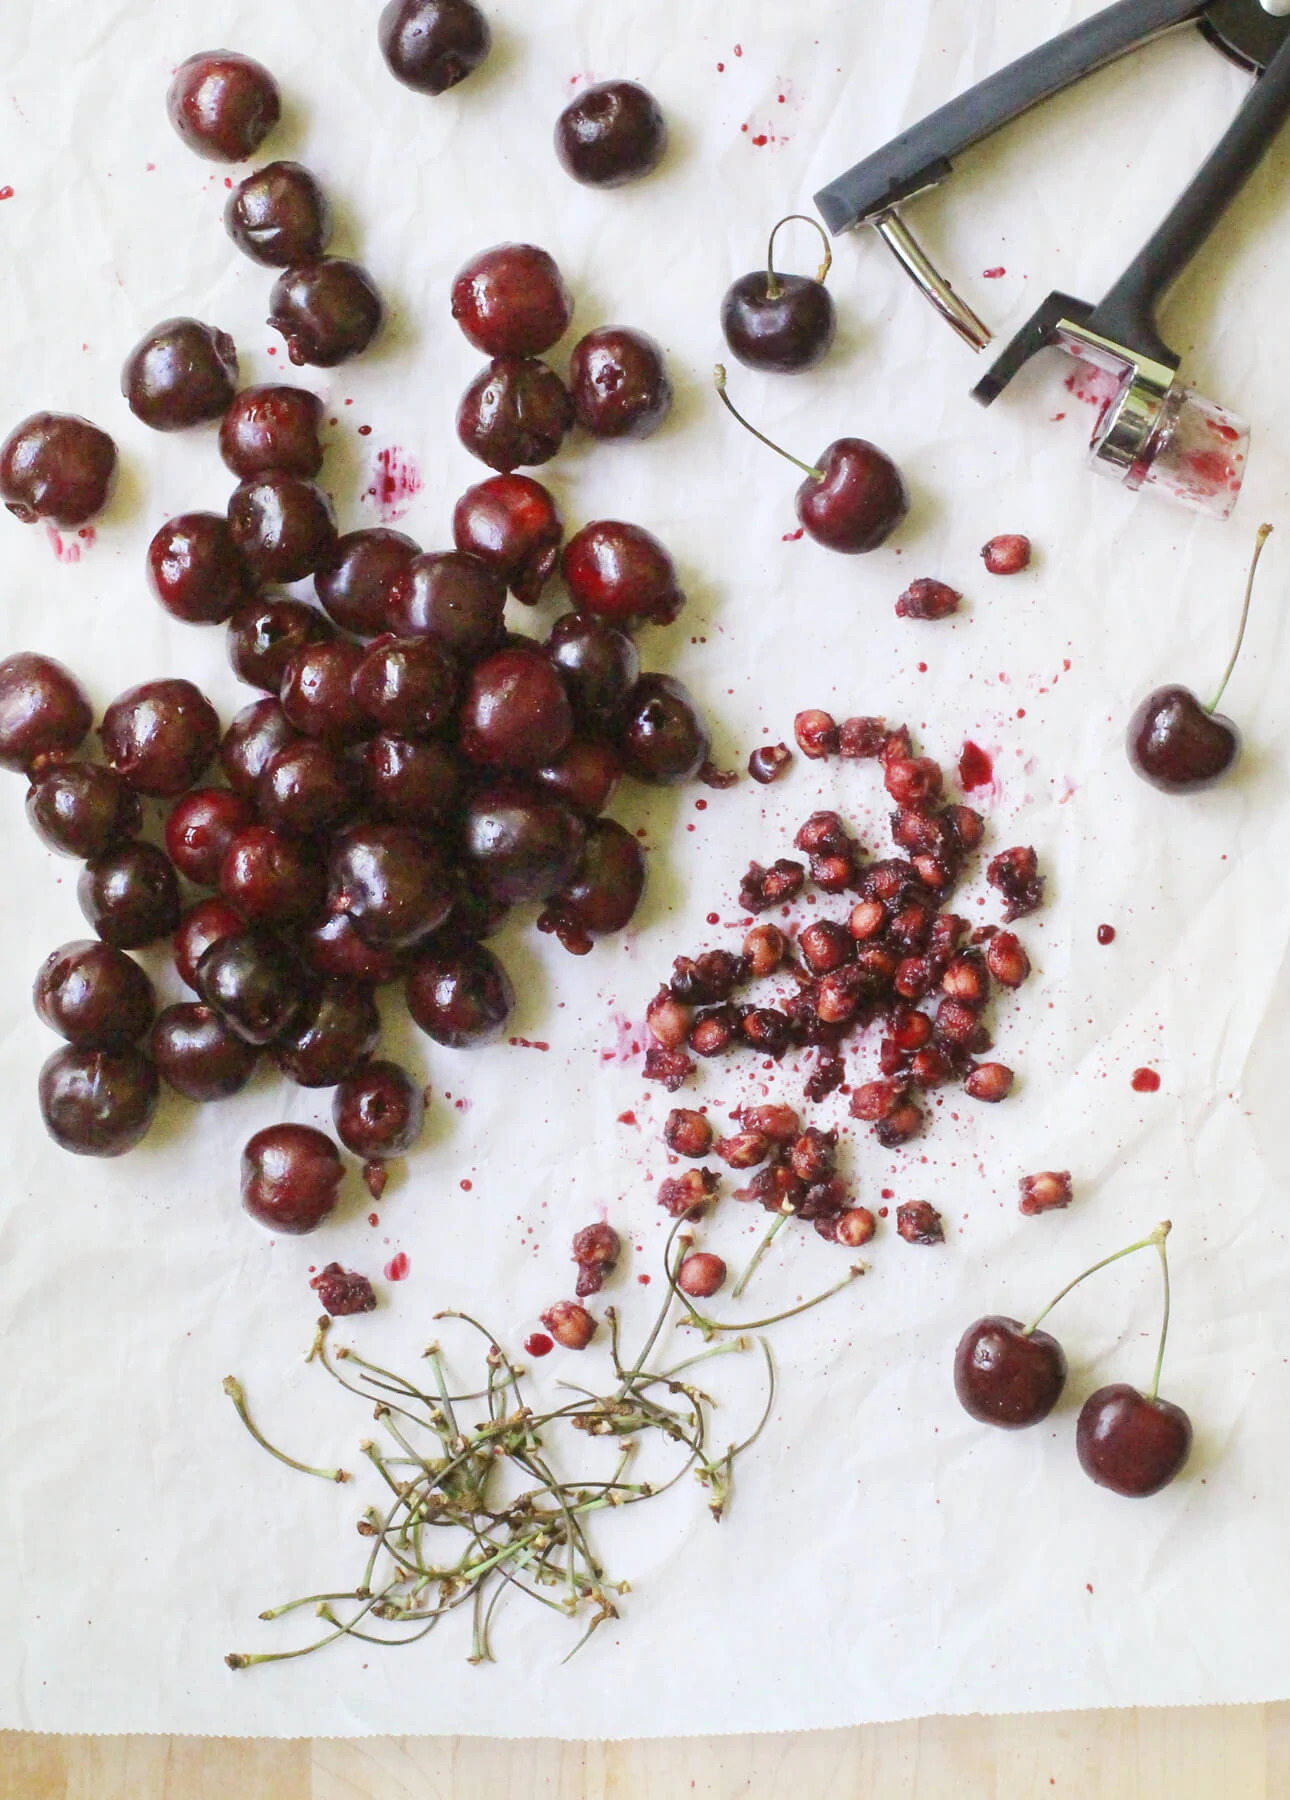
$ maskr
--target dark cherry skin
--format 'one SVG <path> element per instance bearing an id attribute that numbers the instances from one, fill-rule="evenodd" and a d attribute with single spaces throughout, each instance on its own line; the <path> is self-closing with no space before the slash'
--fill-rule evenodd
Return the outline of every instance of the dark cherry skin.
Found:
<path id="1" fill-rule="evenodd" d="M 614 188 L 650 174 L 661 162 L 667 147 L 667 126 L 660 106 L 646 89 L 630 81 L 597 82 L 584 90 L 562 111 L 555 128 L 555 152 L 565 171 L 581 184 L 602 188 Z"/>
<path id="2" fill-rule="evenodd" d="M 418 830 L 405 826 L 384 823 L 354 827 L 333 840 L 328 863 L 328 912 L 348 914 L 362 939 L 379 949 L 400 951 L 442 926 L 452 908 L 454 893 L 449 866 L 434 842 Z"/>
<path id="3" fill-rule="evenodd" d="M 1068 1366 L 1060 1342 L 1041 1329 L 1026 1335 L 1020 1321 L 1000 1316 L 989 1316 L 978 1320 L 964 1332 L 955 1352 L 954 1385 L 959 1402 L 975 1420 L 1017 1430 L 1037 1423 L 1050 1414 L 1063 1390 Z"/>
<path id="4" fill-rule="evenodd" d="M 177 677 L 141 684 L 126 691 L 108 706 L 98 731 L 108 765 L 139 793 L 160 798 L 176 797 L 195 784 L 214 757 L 220 742 L 219 720 L 213 706 L 192 683 Z"/>
<path id="5" fill-rule="evenodd" d="M 270 826 L 257 824 L 248 827 L 231 838 L 219 870 L 219 894 L 249 921 L 288 925 L 313 921 L 322 914 L 325 895 L 325 880 L 321 856 L 314 846 Z"/>
<path id="6" fill-rule="evenodd" d="M 1125 1497 L 1147 1497 L 1161 1491 L 1180 1473 L 1189 1456 L 1194 1431 L 1187 1413 L 1173 1403 L 1158 1399 L 1151 1400 L 1128 1384 L 1116 1383 L 1098 1389 L 1083 1403 L 1076 1426 L 1076 1450 L 1082 1468 L 1093 1481 Z"/>
<path id="7" fill-rule="evenodd" d="M 251 800 L 226 788 L 204 787 L 193 789 L 178 799 L 167 816 L 164 835 L 165 847 L 170 860 L 182 875 L 200 887 L 214 888 L 218 883 L 222 861 L 233 838 L 256 822 L 256 808 Z"/>
<path id="8" fill-rule="evenodd" d="M 431 638 L 383 638 L 368 647 L 352 678 L 353 696 L 366 718 L 382 729 L 409 738 L 431 737 L 442 731 L 452 719 L 460 681 L 455 659 Z"/>
<path id="9" fill-rule="evenodd" d="M 57 853 L 82 859 L 100 854 L 118 842 L 138 836 L 142 828 L 142 806 L 138 795 L 110 769 L 87 763 L 53 764 L 33 780 L 26 797 L 27 818 L 42 841 Z"/>
<path id="10" fill-rule="evenodd" d="M 393 586 L 420 553 L 416 542 L 402 533 L 384 528 L 372 528 L 343 535 L 337 542 L 329 559 L 314 575 L 315 592 L 327 615 L 342 629 L 358 637 L 371 638 L 390 630 L 389 599 Z"/>
<path id="11" fill-rule="evenodd" d="M 110 496 L 117 463 L 117 450 L 113 439 L 89 421 L 75 415 L 39 412 L 23 420 L 0 445 L 0 500 L 15 517 L 26 524 L 46 520 L 61 528 L 76 528 L 88 522 L 103 510 Z"/>
<path id="12" fill-rule="evenodd" d="M 272 1047 L 271 1055 L 278 1070 L 303 1087 L 334 1087 L 368 1059 L 379 1041 L 381 1021 L 369 984 L 334 976 L 322 981 L 294 1025 Z"/>
<path id="13" fill-rule="evenodd" d="M 619 743 L 626 773 L 650 785 L 673 785 L 693 778 L 709 758 L 711 746 L 708 730 L 689 692 L 682 683 L 663 674 L 643 674 L 633 689 Z"/>
<path id="14" fill-rule="evenodd" d="M 152 984 L 142 968 L 121 950 L 97 940 L 75 940 L 54 951 L 39 968 L 33 987 L 33 1003 L 41 1022 L 79 1048 L 113 1049 L 138 1042 L 149 1029 L 156 1008 Z"/>
<path id="15" fill-rule="evenodd" d="M 488 357 L 538 357 L 551 348 L 566 331 L 573 316 L 573 300 L 556 263 L 549 253 L 535 245 L 507 242 L 475 255 L 458 271 L 451 289 L 451 314 L 470 343 Z"/>
<path id="16" fill-rule="evenodd" d="M 572 612 L 557 619 L 547 639 L 546 651 L 562 676 L 579 728 L 592 732 L 615 732 L 625 720 L 630 696 L 641 671 L 635 644 L 625 631 L 586 613 Z"/>
<path id="17" fill-rule="evenodd" d="M 241 1190 L 243 1210 L 267 1229 L 292 1235 L 301 1235 L 315 1230 L 336 1207 L 345 1170 L 338 1149 L 328 1136 L 308 1126 L 282 1122 L 259 1131 L 249 1140 L 242 1153 Z"/>
<path id="18" fill-rule="evenodd" d="M 487 563 L 523 604 L 534 605 L 557 566 L 564 525 L 551 493 L 535 479 L 513 473 L 494 476 L 468 489 L 456 503 L 453 519 L 453 538 L 459 551 L 470 553 Z"/>
<path id="19" fill-rule="evenodd" d="M 832 347 L 836 333 L 836 314 L 832 297 L 823 282 L 811 277 L 776 272 L 773 279 L 765 268 L 740 276 L 727 291 L 721 309 L 722 330 L 732 354 L 745 366 L 769 372 L 790 373 L 811 368 L 820 362 Z"/>
<path id="20" fill-rule="evenodd" d="M 301 738 L 279 750 L 267 765 L 257 784 L 255 809 L 263 822 L 291 835 L 304 837 L 325 836 L 351 821 L 358 809 L 363 789 L 359 768 L 341 753 L 317 739 Z"/>
<path id="21" fill-rule="evenodd" d="M 468 387 L 457 409 L 456 424 L 458 438 L 468 451 L 499 472 L 507 473 L 521 466 L 539 466 L 554 458 L 573 422 L 573 403 L 562 381 L 548 365 L 535 358 L 497 357 L 484 367 Z"/>
<path id="22" fill-rule="evenodd" d="M 482 879 L 467 869 L 460 867 L 456 870 L 455 898 L 452 919 L 452 931 L 457 935 L 484 940 L 496 935 L 510 915 L 510 904 L 491 895 Z"/>
<path id="23" fill-rule="evenodd" d="M 514 771 L 534 768 L 560 754 L 573 735 L 573 713 L 559 671 L 535 644 L 532 648 L 506 648 L 476 664 L 469 677 L 458 726 L 462 750 L 470 761 L 482 766 Z"/>
<path id="24" fill-rule="evenodd" d="M 261 776 L 278 751 L 298 740 L 299 735 L 290 724 L 276 699 L 262 699 L 241 710 L 235 717 L 225 733 L 220 745 L 220 763 L 226 779 L 235 792 L 251 798 L 255 797 Z"/>
<path id="25" fill-rule="evenodd" d="M 488 57 L 492 36 L 485 16 L 473 0 L 389 0 L 379 19 L 378 36 L 381 52 L 391 73 L 403 84 L 423 94 L 437 96 L 464 80 Z"/>
<path id="26" fill-rule="evenodd" d="M 252 260 L 277 269 L 318 260 L 325 251 L 332 235 L 332 209 L 321 186 L 309 170 L 290 160 L 269 163 L 245 178 L 229 195 L 224 212 L 225 228 L 237 247 Z"/>
<path id="27" fill-rule="evenodd" d="M 121 389 L 134 415 L 151 428 L 168 433 L 221 418 L 234 397 L 238 375 L 238 356 L 231 336 L 187 316 L 165 320 L 138 342 L 127 359 L 122 370 Z"/>
<path id="28" fill-rule="evenodd" d="M 603 440 L 648 438 L 664 421 L 672 403 L 672 390 L 660 345 L 644 332 L 626 327 L 606 327 L 590 332 L 579 341 L 571 354 L 568 381 L 577 421 L 591 436 Z"/>
<path id="29" fill-rule="evenodd" d="M 187 1099 L 201 1104 L 227 1099 L 243 1089 L 251 1079 L 258 1061 L 259 1050 L 241 1039 L 214 1009 L 198 1002 L 183 1002 L 166 1007 L 158 1016 L 151 1032 L 150 1049 L 152 1059 L 166 1085 Z"/>
<path id="30" fill-rule="evenodd" d="M 52 1054 L 41 1069 L 38 1087 L 39 1103 L 46 1130 L 60 1148 L 75 1154 L 112 1158 L 126 1153 L 142 1140 L 154 1118 L 159 1095 L 159 1081 L 154 1065 L 140 1050 L 130 1047 L 112 1050 L 80 1049 L 69 1045 Z"/>
<path id="31" fill-rule="evenodd" d="M 180 894 L 175 870 L 162 850 L 149 843 L 129 842 L 115 847 L 85 863 L 78 879 L 77 896 L 83 916 L 104 942 L 123 950 L 139 948 L 174 932 L 180 917 Z"/>
<path id="32" fill-rule="evenodd" d="M 269 1043 L 291 1027 L 308 999 L 308 982 L 299 962 L 283 941 L 265 928 L 248 928 L 216 938 L 200 957 L 195 973 L 195 988 L 201 999 L 220 1014 L 241 1039 L 258 1047 Z"/>
<path id="33" fill-rule="evenodd" d="M 389 601 L 390 629 L 399 637 L 430 637 L 463 662 L 472 662 L 499 646 L 503 638 L 506 589 L 496 572 L 477 557 L 455 551 L 419 555 L 393 585 Z"/>
<path id="34" fill-rule="evenodd" d="M 603 934 L 623 930 L 634 914 L 643 894 L 646 872 L 645 855 L 637 838 L 613 819 L 597 819 L 589 826 L 583 856 L 570 882 L 551 898 L 550 912 L 590 933 Z"/>
<path id="35" fill-rule="evenodd" d="M 324 921 L 297 937 L 300 950 L 309 968 L 320 975 L 345 977 L 375 985 L 381 985 L 395 980 L 401 972 L 402 962 L 397 952 L 374 949 L 362 940 L 346 913 L 330 914 Z"/>
<path id="36" fill-rule="evenodd" d="M 270 298 L 269 326 L 282 334 L 291 363 L 332 368 L 365 352 L 380 331 L 384 316 L 383 301 L 368 271 L 355 262 L 339 258 L 324 258 L 287 267 L 274 285 Z"/>
<path id="37" fill-rule="evenodd" d="M 898 467 L 876 446 L 861 439 L 843 438 L 832 443 L 816 463 L 822 480 L 812 473 L 799 485 L 795 501 L 797 517 L 808 534 L 823 546 L 845 554 L 864 554 L 881 546 L 906 518 L 910 505 L 910 495 Z"/>
<path id="38" fill-rule="evenodd" d="M 278 84 L 264 66 L 249 57 L 224 49 L 192 55 L 177 68 L 167 94 L 167 113 L 173 127 L 189 148 L 208 160 L 233 163 L 249 159 L 280 120 L 281 105 Z"/>
<path id="39" fill-rule="evenodd" d="M 514 990 L 502 963 L 484 945 L 462 938 L 443 946 L 431 946 L 418 953 L 409 968 L 405 989 L 408 1010 L 417 1026 L 435 1041 L 453 1049 L 475 1048 L 494 1041 L 500 1036 L 515 1004 Z"/>
<path id="40" fill-rule="evenodd" d="M 458 808 L 464 784 L 462 768 L 453 753 L 441 743 L 409 739 L 383 732 L 370 740 L 363 750 L 362 775 L 364 790 L 371 813 L 380 820 L 436 831 L 449 823 Z"/>
<path id="41" fill-rule="evenodd" d="M 1200 792 L 1218 783 L 1237 763 L 1241 750 L 1241 734 L 1235 723 L 1225 715 L 1207 712 L 1195 695 L 1183 686 L 1172 685 L 1155 690 L 1138 706 L 1128 727 L 1126 746 L 1131 766 L 1145 780 L 1163 792 L 1176 794 Z"/>
<path id="42" fill-rule="evenodd" d="M 280 699 L 284 714 L 299 732 L 338 747 L 361 742 L 371 728 L 353 691 L 354 676 L 364 659 L 364 647 L 350 639 L 336 638 L 329 641 L 305 645 L 288 660 L 283 671 Z"/>
<path id="43" fill-rule="evenodd" d="M 646 622 L 667 626 L 675 620 L 686 602 L 671 557 L 659 540 L 639 526 L 609 519 L 588 524 L 566 543 L 562 561 L 563 575 L 574 607 L 626 630 Z"/>
<path id="44" fill-rule="evenodd" d="M 239 913 L 220 897 L 211 896 L 196 903 L 182 914 L 173 936 L 172 949 L 176 970 L 183 982 L 196 993 L 197 989 L 196 970 L 204 952 L 216 941 L 245 930 L 245 921 Z"/>
<path id="45" fill-rule="evenodd" d="M 229 661 L 239 679 L 278 698 L 286 665 L 297 651 L 306 645 L 330 640 L 337 634 L 329 618 L 316 608 L 289 597 L 267 596 L 253 601 L 238 610 L 229 621 L 226 644 Z"/>
<path id="46" fill-rule="evenodd" d="M 542 790 L 564 801 L 583 816 L 595 817 L 607 807 L 623 773 L 622 757 L 613 744 L 604 739 L 574 738 L 565 747 L 558 757 L 534 770 L 533 779 Z"/>
<path id="47" fill-rule="evenodd" d="M 333 1120 L 340 1143 L 363 1161 L 380 1161 L 405 1155 L 415 1145 L 423 1126 L 426 1102 L 424 1090 L 401 1065 L 379 1058 L 368 1062 L 339 1083 L 333 1098 Z"/>
<path id="48" fill-rule="evenodd" d="M 52 658 L 30 652 L 19 652 L 0 661 L 0 767 L 15 773 L 38 772 L 47 759 L 64 760 L 80 746 L 89 731 L 93 715 L 86 692 L 71 671 Z"/>
<path id="49" fill-rule="evenodd" d="M 260 583 L 292 583 L 313 574 L 333 556 L 338 536 L 331 499 L 310 480 L 272 469 L 241 483 L 229 499 L 228 516 L 232 537 Z"/>
<path id="50" fill-rule="evenodd" d="M 513 784 L 488 788 L 474 795 L 465 809 L 462 842 L 470 872 L 492 898 L 507 905 L 543 899 L 566 884 L 575 871 L 585 843 L 585 826 L 569 806 L 555 799 Z"/>
<path id="51" fill-rule="evenodd" d="M 320 439 L 324 410 L 319 396 L 299 386 L 266 384 L 243 389 L 235 396 L 220 424 L 219 449 L 225 465 L 242 482 L 273 469 L 311 480 L 320 472 L 324 456 Z"/>
<path id="52" fill-rule="evenodd" d="M 226 516 L 204 511 L 177 516 L 164 524 L 152 538 L 147 555 L 147 575 L 152 592 L 166 611 L 183 622 L 195 624 L 225 623 L 238 608 L 253 600 L 257 588 L 251 570 L 234 542 Z"/>

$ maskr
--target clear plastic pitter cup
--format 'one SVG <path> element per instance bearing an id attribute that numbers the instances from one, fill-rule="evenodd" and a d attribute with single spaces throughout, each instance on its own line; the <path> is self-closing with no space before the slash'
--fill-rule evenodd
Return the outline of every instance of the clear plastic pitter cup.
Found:
<path id="1" fill-rule="evenodd" d="M 1161 398 L 1147 394 L 1131 373 L 1100 421 L 1090 447 L 1090 465 L 1134 490 L 1149 490 L 1215 520 L 1226 521 L 1237 504 L 1247 466 L 1250 437 L 1249 424 L 1226 408 L 1177 383 Z M 1137 426 L 1142 429 L 1141 446 L 1130 461 L 1112 453 L 1117 438 L 1121 445 Z"/>

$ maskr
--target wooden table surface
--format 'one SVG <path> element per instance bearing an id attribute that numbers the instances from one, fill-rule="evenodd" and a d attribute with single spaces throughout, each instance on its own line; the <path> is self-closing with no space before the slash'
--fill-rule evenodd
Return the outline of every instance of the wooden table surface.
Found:
<path id="1" fill-rule="evenodd" d="M 0 1800 L 671 1800 L 671 1796 L 723 1800 L 1037 1800 L 1048 1794 L 1083 1800 L 1285 1800 L 1290 1794 L 1290 1704 L 1228 1708 L 1121 1711 L 925 1721 L 800 1735 L 598 1743 L 432 1738 L 276 1742 L 154 1737 L 81 1738 L 0 1732 Z"/>

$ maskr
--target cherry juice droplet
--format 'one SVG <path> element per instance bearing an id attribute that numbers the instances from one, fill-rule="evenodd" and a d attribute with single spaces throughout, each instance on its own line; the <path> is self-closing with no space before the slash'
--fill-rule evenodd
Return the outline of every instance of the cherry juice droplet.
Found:
<path id="1" fill-rule="evenodd" d="M 1158 1091 L 1162 1082 L 1158 1072 L 1148 1067 L 1142 1067 L 1134 1071 L 1131 1080 L 1131 1085 L 1134 1091 L 1141 1093 L 1152 1093 Z"/>
<path id="2" fill-rule="evenodd" d="M 407 1254 L 399 1251 L 385 1266 L 384 1271 L 385 1278 L 392 1282 L 398 1282 L 407 1278 L 410 1268 L 410 1263 Z"/>
<path id="3" fill-rule="evenodd" d="M 966 741 L 961 750 L 958 765 L 959 781 L 964 791 L 969 792 L 987 785 L 993 780 L 993 763 L 988 753 L 972 741 Z"/>
<path id="4" fill-rule="evenodd" d="M 1108 924 L 1100 924 L 1097 929 L 1097 942 L 1103 946 L 1107 946 L 1114 942 L 1117 934 L 1115 928 Z"/>
<path id="5" fill-rule="evenodd" d="M 527 1339 L 524 1346 L 526 1353 L 533 1357 L 541 1357 L 550 1353 L 553 1348 L 553 1340 L 544 1333 L 536 1332 Z"/>

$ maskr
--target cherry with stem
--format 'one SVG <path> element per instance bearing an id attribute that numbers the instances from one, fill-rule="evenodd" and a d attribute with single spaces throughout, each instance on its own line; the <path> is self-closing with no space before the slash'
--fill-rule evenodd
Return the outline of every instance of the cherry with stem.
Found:
<path id="1" fill-rule="evenodd" d="M 724 297 L 721 314 L 722 328 L 731 352 L 746 366 L 770 372 L 792 373 L 814 366 L 830 351 L 836 332 L 836 317 L 832 299 L 824 285 L 833 262 L 830 241 L 820 224 L 807 215 L 794 214 L 780 220 L 770 233 L 765 270 L 755 270 L 735 280 Z M 792 221 L 806 222 L 819 232 L 824 245 L 824 259 L 815 278 L 780 273 L 774 266 L 774 243 L 781 228 Z"/>

